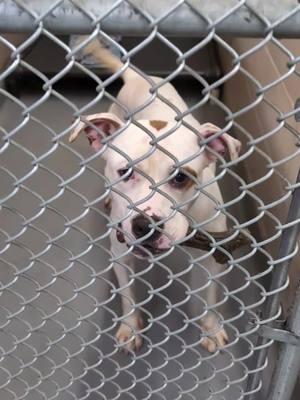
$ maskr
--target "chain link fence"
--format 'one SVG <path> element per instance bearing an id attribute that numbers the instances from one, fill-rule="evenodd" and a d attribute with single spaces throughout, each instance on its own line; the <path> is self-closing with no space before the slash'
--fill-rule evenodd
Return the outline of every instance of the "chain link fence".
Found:
<path id="1" fill-rule="evenodd" d="M 297 237 L 299 226 L 299 102 L 299 44 L 300 7 L 296 1 L 191 1 L 62 1 L 0 0 L 0 35 L 1 207 L 1 268 L 0 399 L 208 399 L 290 399 L 295 385 L 299 368 L 299 322 Z M 97 40 L 125 64 L 112 72 L 88 47 Z M 208 153 L 210 159 L 217 158 L 217 167 L 205 181 L 191 169 Z M 223 157 L 225 131 L 229 132 L 234 143 L 241 142 L 241 151 L 231 159 Z M 200 146 L 191 147 L 199 133 L 191 115 L 203 124 L 210 123 L 221 127 L 205 138 L 205 130 L 200 132 Z M 134 173 L 146 182 L 146 193 L 127 191 Z M 187 102 L 178 107 L 169 95 L 171 82 Z M 129 82 L 122 102 L 118 95 L 125 73 L 138 77 Z M 72 144 L 69 136 L 84 129 L 97 152 L 93 152 L 83 134 Z M 163 251 L 154 251 L 153 236 L 166 243 L 168 233 L 170 241 Z M 138 215 L 146 220 L 146 225 L 139 222 L 135 235 L 127 228 Z M 183 183 L 190 189 L 185 197 L 169 187 Z M 86 115 L 108 113 L 109 107 L 115 117 L 103 121 Z M 146 151 L 138 153 L 140 137 L 152 145 Z M 140 122 L 142 114 L 151 109 L 151 123 Z M 112 166 L 117 157 L 124 161 L 114 176 Z M 147 212 L 149 207 L 165 208 L 161 215 Z M 142 163 L 152 159 L 155 166 L 145 170 Z M 114 133 L 100 143 L 97 134 Z M 171 232 L 185 228 L 184 234 L 177 236 Z M 186 132 L 186 142 L 177 132 Z M 164 172 L 166 162 L 173 171 Z M 103 157 L 110 160 L 105 170 Z M 126 203 L 121 215 L 116 210 Z M 150 78 L 151 74 L 159 75 L 162 79 Z"/>

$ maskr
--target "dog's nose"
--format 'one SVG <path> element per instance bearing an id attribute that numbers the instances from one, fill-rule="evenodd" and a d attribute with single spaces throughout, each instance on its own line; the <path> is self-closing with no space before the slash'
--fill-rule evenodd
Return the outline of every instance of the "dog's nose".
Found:
<path id="1" fill-rule="evenodd" d="M 132 231 L 134 235 L 137 239 L 142 237 L 148 234 L 152 229 L 149 225 L 150 224 L 150 220 L 146 217 L 142 215 L 137 215 L 132 221 Z M 156 230 L 152 233 L 152 235 L 146 239 L 147 242 L 150 241 L 152 242 L 156 240 L 161 236 L 161 232 L 160 232 Z M 156 216 L 151 216 L 151 217 L 157 224 L 160 220 L 160 218 Z M 164 230 L 164 224 L 160 224 L 160 228 Z"/>

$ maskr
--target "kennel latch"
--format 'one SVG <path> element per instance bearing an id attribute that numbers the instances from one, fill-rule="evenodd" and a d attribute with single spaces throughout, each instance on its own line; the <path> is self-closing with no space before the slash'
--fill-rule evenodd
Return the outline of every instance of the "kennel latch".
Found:
<path id="1" fill-rule="evenodd" d="M 275 321 L 275 322 L 274 326 L 262 325 L 260 326 L 258 330 L 258 334 L 262 337 L 290 345 L 296 346 L 300 346 L 300 336 L 292 332 L 285 329 L 284 330 L 285 325 L 285 321 L 279 320 L 281 321 Z"/>

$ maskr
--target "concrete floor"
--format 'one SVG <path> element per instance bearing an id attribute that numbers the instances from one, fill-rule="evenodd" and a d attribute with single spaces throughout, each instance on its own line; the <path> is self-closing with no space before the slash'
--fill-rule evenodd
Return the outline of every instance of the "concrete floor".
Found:
<path id="1" fill-rule="evenodd" d="M 58 146 L 51 142 L 53 136 L 66 130 L 72 120 L 73 109 L 54 94 L 37 106 L 41 93 L 22 88 L 20 101 L 27 106 L 34 106 L 29 119 L 22 112 L 22 107 L 17 102 L 2 98 L 0 122 L 7 131 L 20 126 L 13 138 L 14 142 L 3 152 L 0 173 L 1 184 L 0 188 L 1 198 L 8 197 L 1 212 L 1 237 L 14 239 L 9 245 L 2 244 L 0 278 L 3 288 L 0 311 L 3 328 L 0 333 L 2 352 L 6 354 L 1 363 L 0 394 L 1 400 L 15 398 L 38 399 L 152 399 L 198 399 L 229 400 L 240 399 L 245 385 L 247 368 L 251 368 L 250 353 L 252 336 L 236 339 L 236 333 L 247 331 L 249 316 L 240 312 L 243 304 L 249 305 L 260 299 L 258 287 L 251 284 L 226 301 L 219 309 L 227 319 L 232 318 L 229 329 L 230 343 L 225 350 L 216 354 L 208 354 L 198 343 L 200 330 L 191 324 L 184 326 L 184 314 L 194 311 L 195 304 L 172 308 L 174 304 L 185 298 L 186 283 L 201 288 L 206 280 L 196 264 L 192 272 L 170 282 L 168 270 L 157 264 L 147 272 L 147 265 L 138 266 L 143 272 L 137 280 L 138 297 L 148 319 L 153 321 L 145 332 L 143 349 L 133 357 L 116 351 L 114 336 L 117 324 L 112 320 L 120 314 L 120 296 L 112 293 L 116 281 L 110 266 L 107 237 L 102 238 L 107 230 L 101 201 L 88 211 L 83 212 L 85 203 L 103 195 L 104 180 L 100 175 L 87 168 L 76 178 L 66 182 L 80 171 L 80 161 L 92 155 L 84 139 L 70 147 L 65 136 Z M 77 83 L 59 92 L 79 108 L 90 102 L 96 93 Z M 182 272 L 190 266 L 189 257 L 181 250 L 169 257 L 165 264 L 174 273 Z M 231 291 L 245 285 L 245 274 L 234 268 L 219 280 Z M 199 112 L 198 119 L 217 123 L 222 117 L 214 107 L 208 106 Z M 199 92 L 191 85 L 184 84 L 180 90 L 190 104 L 199 100 Z M 228 176 L 221 185 L 226 199 L 234 198 L 238 192 L 235 184 Z M 254 258 L 242 264 L 252 274 L 258 270 L 258 260 Z M 247 218 L 242 205 L 231 210 L 241 221 Z M 102 100 L 89 111 L 107 110 L 107 101 Z M 103 164 L 99 159 L 90 164 L 97 171 L 103 171 Z M 219 296 L 224 299 L 224 290 L 220 284 Z M 157 293 L 149 297 L 149 291 L 153 286 Z M 201 301 L 196 301 L 196 310 L 201 308 Z M 90 247 L 91 238 L 96 243 Z"/>

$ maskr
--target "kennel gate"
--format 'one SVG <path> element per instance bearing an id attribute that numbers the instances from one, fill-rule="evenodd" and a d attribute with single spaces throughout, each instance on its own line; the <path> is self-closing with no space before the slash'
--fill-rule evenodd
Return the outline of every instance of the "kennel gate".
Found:
<path id="1" fill-rule="evenodd" d="M 0 390 L 2 399 L 255 399 L 281 400 L 290 398 L 298 375 L 300 360 L 299 294 L 294 296 L 297 284 L 291 285 L 291 299 L 282 298 L 285 313 L 280 305 L 280 295 L 289 288 L 288 269 L 292 260 L 296 260 L 300 197 L 298 176 L 300 143 L 297 128 L 299 104 L 281 111 L 271 94 L 291 78 L 299 79 L 297 65 L 300 59 L 281 38 L 298 38 L 300 31 L 300 5 L 295 1 L 227 1 L 167 0 L 156 2 L 137 0 L 101 1 L 64 1 L 0 0 L 1 83 L 1 272 Z M 122 319 L 117 303 L 122 293 L 110 274 L 112 265 L 107 239 L 110 230 L 116 228 L 104 211 L 103 204 L 113 189 L 96 166 L 97 158 L 79 145 L 70 145 L 67 139 L 78 118 L 104 101 L 113 102 L 110 86 L 120 74 L 103 78 L 78 60 L 83 44 L 71 48 L 65 35 L 87 34 L 86 42 L 93 37 L 99 37 L 122 54 L 126 67 L 133 58 L 155 40 L 174 53 L 174 69 L 166 74 L 163 82 L 169 82 L 181 74 L 191 76 L 201 87 L 201 98 L 185 112 L 194 112 L 209 104 L 223 113 L 223 131 L 232 130 L 243 143 L 243 150 L 237 161 L 222 162 L 216 176 L 222 187 L 223 178 L 231 180 L 238 188 L 215 213 L 225 212 L 236 234 L 245 228 L 252 244 L 240 252 L 228 253 L 229 262 L 218 276 L 205 275 L 207 282 L 217 284 L 222 297 L 214 310 L 222 315 L 230 337 L 228 345 L 210 354 L 201 349 L 199 328 L 195 333 L 194 319 L 186 314 L 185 305 L 193 297 L 204 304 L 202 281 L 197 281 L 198 287 L 190 288 L 183 279 L 191 269 L 204 269 L 202 256 L 176 244 L 180 253 L 173 261 L 188 262 L 181 271 L 173 271 L 162 257 L 132 275 L 131 284 L 135 280 L 147 295 L 137 305 L 145 312 L 147 323 L 142 333 L 144 345 L 141 351 L 127 355 L 120 353 L 114 338 L 117 323 Z M 64 52 L 65 62 L 58 71 L 49 76 L 27 60 L 27 54 L 42 36 Z M 247 60 L 257 61 L 256 54 L 265 49 L 285 54 L 285 69 L 275 80 L 262 84 L 248 68 Z M 81 106 L 58 85 L 73 69 L 87 75 L 98 86 L 96 94 Z M 211 43 L 223 67 L 216 79 L 207 79 L 188 64 L 190 57 L 201 52 Z M 229 84 L 238 74 L 255 88 L 251 102 L 233 109 L 227 104 L 232 88 Z M 261 105 L 273 113 L 273 128 L 256 134 L 242 117 L 254 114 Z M 19 97 L 13 82 L 24 70 L 28 74 L 21 83 L 26 86 L 29 73 L 39 82 L 39 88 L 31 99 Z M 292 151 L 278 159 L 260 145 L 266 141 L 278 142 L 278 134 L 287 142 L 292 141 Z M 254 154 L 266 163 L 259 177 L 245 180 L 253 163 Z M 192 48 L 182 51 L 173 41 L 177 37 L 198 37 Z M 237 43 L 231 40 L 238 37 L 258 37 L 246 51 L 238 51 Z M 257 212 L 239 220 L 234 207 L 244 203 Z M 138 37 L 140 42 L 126 52 L 119 37 Z M 264 197 L 269 182 L 278 188 L 277 197 Z M 103 191 L 90 191 L 87 183 L 102 181 Z M 150 275 L 156 267 L 165 274 L 157 284 Z M 164 294 L 172 284 L 184 298 Z M 223 246 L 223 241 L 213 241 L 212 253 Z M 102 221 L 103 232 L 91 224 L 91 220 Z M 278 363 L 274 358 L 277 348 L 274 342 L 280 342 Z M 63 160 L 63 168 L 58 167 L 57 157 Z M 153 86 L 153 95 L 157 96 L 159 87 Z M 288 316 L 286 310 L 290 303 L 294 303 Z M 62 114 L 65 119 L 61 126 L 58 120 Z M 40 135 L 31 135 L 35 128 Z M 293 280 L 299 277 L 294 270 Z M 205 234 L 200 225 L 196 229 Z"/>

